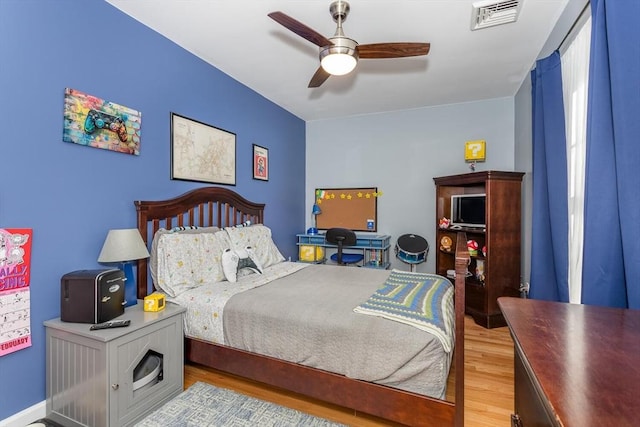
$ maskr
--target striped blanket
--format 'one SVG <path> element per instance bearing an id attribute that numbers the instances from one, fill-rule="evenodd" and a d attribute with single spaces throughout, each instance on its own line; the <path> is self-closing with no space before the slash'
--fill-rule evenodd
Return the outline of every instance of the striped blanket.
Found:
<path id="1" fill-rule="evenodd" d="M 454 289 L 449 280 L 439 275 L 413 272 L 406 272 L 394 269 L 383 285 L 366 301 L 355 308 L 353 312 L 369 315 L 378 316 L 410 325 L 433 334 L 440 340 L 445 351 L 449 353 L 453 350 L 454 316 L 453 299 Z"/>

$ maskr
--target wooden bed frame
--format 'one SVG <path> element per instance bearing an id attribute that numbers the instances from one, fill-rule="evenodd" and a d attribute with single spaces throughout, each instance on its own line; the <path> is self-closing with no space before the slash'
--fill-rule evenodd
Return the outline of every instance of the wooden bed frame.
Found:
<path id="1" fill-rule="evenodd" d="M 334 404 L 410 426 L 464 426 L 464 281 L 469 261 L 465 234 L 459 232 L 455 257 L 456 272 L 455 289 L 455 348 L 453 361 L 455 392 L 455 403 L 437 399 L 385 386 L 350 378 L 329 372 L 196 339 L 185 338 L 185 357 L 187 361 L 204 365 L 219 370 Z M 172 199 L 159 201 L 135 201 L 139 230 L 145 243 L 150 247 L 155 232 L 160 228 L 170 229 L 176 226 L 216 226 L 221 228 L 249 221 L 253 223 L 263 223 L 265 205 L 248 201 L 230 189 L 219 187 L 202 187 Z M 138 261 L 137 278 L 138 298 L 142 298 L 154 289 L 148 278 L 148 261 L 144 259 Z"/>

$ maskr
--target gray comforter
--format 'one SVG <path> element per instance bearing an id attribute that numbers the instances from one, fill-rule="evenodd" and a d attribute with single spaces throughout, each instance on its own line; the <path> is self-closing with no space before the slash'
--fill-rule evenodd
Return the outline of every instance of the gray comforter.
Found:
<path id="1" fill-rule="evenodd" d="M 223 318 L 225 340 L 230 346 L 367 381 L 387 385 L 440 399 L 444 398 L 451 357 L 433 335 L 408 325 L 378 317 L 354 313 L 353 308 L 369 298 L 384 282 L 390 272 L 385 270 L 324 265 L 313 265 L 273 282 L 233 296 L 225 305 Z"/>

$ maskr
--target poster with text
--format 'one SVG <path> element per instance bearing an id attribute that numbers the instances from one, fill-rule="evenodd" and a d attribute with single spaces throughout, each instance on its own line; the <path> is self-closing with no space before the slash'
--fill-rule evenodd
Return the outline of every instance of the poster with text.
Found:
<path id="1" fill-rule="evenodd" d="M 30 273 L 31 251 L 32 229 L 0 229 L 0 356 L 31 346 L 30 313 Z"/>

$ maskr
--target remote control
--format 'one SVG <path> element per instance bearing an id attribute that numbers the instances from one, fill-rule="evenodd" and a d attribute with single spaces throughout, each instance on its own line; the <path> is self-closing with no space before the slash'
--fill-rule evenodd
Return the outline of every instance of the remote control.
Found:
<path id="1" fill-rule="evenodd" d="M 129 326 L 131 321 L 129 320 L 116 320 L 114 321 L 110 321 L 103 323 L 91 325 L 90 330 L 95 330 L 112 328 L 125 327 Z"/>

